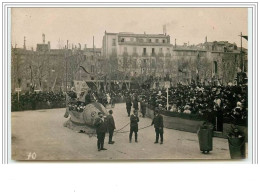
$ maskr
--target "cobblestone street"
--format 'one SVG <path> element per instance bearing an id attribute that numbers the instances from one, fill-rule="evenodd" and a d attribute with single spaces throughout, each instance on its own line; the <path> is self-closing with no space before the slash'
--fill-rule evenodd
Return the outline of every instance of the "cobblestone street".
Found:
<path id="1" fill-rule="evenodd" d="M 98 152 L 96 145 L 97 137 L 90 137 L 86 134 L 78 133 L 77 131 L 69 129 L 63 126 L 63 123 L 68 120 L 63 117 L 65 109 L 50 109 L 48 110 L 27 111 L 19 112 L 12 112 L 12 159 L 15 160 L 100 160 L 124 160 L 164 159 L 230 159 L 227 139 L 217 138 L 213 138 L 213 150 L 208 154 L 202 154 L 199 149 L 198 139 L 196 134 L 170 129 L 164 129 L 164 144 L 154 144 L 155 136 L 154 128 L 150 126 L 139 131 L 138 143 L 133 142 L 129 143 L 128 138 L 129 132 L 115 133 L 113 139 L 116 143 L 112 145 L 107 144 L 108 140 L 108 136 L 106 134 L 105 147 L 109 150 Z M 114 109 L 114 116 L 117 129 L 120 129 L 129 122 L 125 108 L 125 104 L 117 104 Z M 152 123 L 150 118 L 140 118 L 139 128 L 145 127 Z M 122 131 L 129 131 L 129 125 L 121 130 Z"/>

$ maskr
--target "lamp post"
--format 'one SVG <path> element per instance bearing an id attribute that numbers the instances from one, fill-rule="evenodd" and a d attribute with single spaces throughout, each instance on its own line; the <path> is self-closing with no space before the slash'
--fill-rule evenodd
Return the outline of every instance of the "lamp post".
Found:
<path id="1" fill-rule="evenodd" d="M 67 54 L 66 56 L 67 52 L 66 51 L 65 55 L 65 59 L 66 73 L 66 86 L 65 84 L 66 88 L 66 94 L 67 92 L 67 87 L 68 89 L 67 82 Z"/>

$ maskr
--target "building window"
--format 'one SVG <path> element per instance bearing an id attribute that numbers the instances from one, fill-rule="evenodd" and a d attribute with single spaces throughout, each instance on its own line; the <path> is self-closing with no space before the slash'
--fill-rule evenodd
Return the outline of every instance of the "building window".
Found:
<path id="1" fill-rule="evenodd" d="M 156 39 L 156 43 L 160 42 L 159 41 L 159 39 Z"/>
<path id="2" fill-rule="evenodd" d="M 146 55 L 146 48 L 143 48 L 143 55 Z"/>
<path id="3" fill-rule="evenodd" d="M 112 48 L 112 54 L 116 54 L 116 48 Z"/>
<path id="4" fill-rule="evenodd" d="M 133 36 L 132 38 L 131 36 L 130 41 L 133 42 L 134 40 Z"/>
<path id="5" fill-rule="evenodd" d="M 139 39 L 139 43 L 140 41 L 142 44 L 143 40 L 144 39 Z"/>
<path id="6" fill-rule="evenodd" d="M 170 48 L 167 48 L 167 52 L 171 51 L 170 50 Z"/>
<path id="7" fill-rule="evenodd" d="M 163 51 L 162 47 L 161 49 L 160 47 L 159 52 L 162 53 Z"/>
<path id="8" fill-rule="evenodd" d="M 147 42 L 150 43 L 152 42 L 151 39 L 147 39 Z"/>
<path id="9" fill-rule="evenodd" d="M 112 42 L 112 46 L 116 46 L 116 39 L 113 39 Z"/>
<path id="10" fill-rule="evenodd" d="M 218 70 L 218 66 L 217 61 L 214 61 L 214 73 L 217 74 Z"/>
<path id="11" fill-rule="evenodd" d="M 163 38 L 162 42 L 165 43 L 165 40 Z"/>
<path id="12" fill-rule="evenodd" d="M 123 38 L 121 38 L 121 42 L 125 42 L 125 39 Z"/>
<path id="13" fill-rule="evenodd" d="M 152 55 L 155 55 L 155 48 L 152 48 Z"/>
<path id="14" fill-rule="evenodd" d="M 124 52 L 127 52 L 127 47 L 124 47 Z"/>

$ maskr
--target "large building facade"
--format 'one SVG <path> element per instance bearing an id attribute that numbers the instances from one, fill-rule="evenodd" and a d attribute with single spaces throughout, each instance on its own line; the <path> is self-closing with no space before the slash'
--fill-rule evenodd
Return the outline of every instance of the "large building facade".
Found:
<path id="1" fill-rule="evenodd" d="M 68 46 L 58 49 L 52 49 L 49 41 L 46 45 L 44 36 L 43 42 L 37 45 L 36 50 L 27 50 L 25 46 L 21 48 L 12 47 L 11 62 L 11 80 L 12 92 L 17 88 L 21 88 L 26 91 L 33 87 L 38 90 L 53 91 L 69 89 L 73 84 L 73 80 L 99 81 L 104 83 L 108 83 L 126 80 L 130 82 L 137 82 L 141 84 L 145 82 L 158 82 L 170 81 L 175 87 L 177 83 L 188 84 L 195 81 L 203 83 L 218 82 L 224 85 L 234 81 L 239 71 L 247 72 L 247 50 L 244 48 L 239 48 L 236 44 L 225 41 L 219 41 L 209 42 L 205 38 L 205 42 L 197 45 L 183 45 L 171 44 L 170 36 L 165 34 L 154 34 L 114 33 L 105 33 L 103 37 L 102 48 L 89 48 L 85 47 L 81 49 L 81 45 L 68 48 Z"/>
<path id="2" fill-rule="evenodd" d="M 127 77 L 136 77 L 140 76 L 144 79 L 150 76 L 158 76 L 162 77 L 167 75 L 172 68 L 168 66 L 170 63 L 172 55 L 172 48 L 173 46 L 170 42 L 170 36 L 165 34 L 151 34 L 117 33 L 108 33 L 106 31 L 103 37 L 102 53 L 103 57 L 109 61 L 109 65 L 121 72 Z M 117 64 L 115 68 L 113 62 Z"/>
<path id="3" fill-rule="evenodd" d="M 243 47 L 243 51 L 240 50 L 235 43 L 230 43 L 227 41 L 220 41 L 208 42 L 206 38 L 204 43 L 196 45 L 190 45 L 186 44 L 182 45 L 171 44 L 170 36 L 165 34 L 154 34 L 114 33 L 110 33 L 104 32 L 102 48 L 101 54 L 107 61 L 106 65 L 108 69 L 117 70 L 126 78 L 130 78 L 141 77 L 143 82 L 151 77 L 157 80 L 170 80 L 174 86 L 178 83 L 188 84 L 195 81 L 203 83 L 218 82 L 225 85 L 230 82 L 233 82 L 237 75 L 239 69 L 247 70 L 247 52 Z"/>

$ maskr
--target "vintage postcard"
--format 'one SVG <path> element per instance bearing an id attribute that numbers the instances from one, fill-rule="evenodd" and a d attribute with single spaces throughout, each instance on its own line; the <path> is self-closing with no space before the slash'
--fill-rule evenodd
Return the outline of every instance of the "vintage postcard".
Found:
<path id="1" fill-rule="evenodd" d="M 248 28 L 248 9 L 232 7 L 207 8 L 147 7 L 123 7 L 119 8 L 105 7 L 60 8 L 42 7 L 13 7 L 11 11 L 11 60 L 10 65 L 11 87 L 11 159 L 18 161 L 45 161 L 132 160 L 217 160 L 248 159 L 248 71 L 251 66 L 248 62 Z"/>

